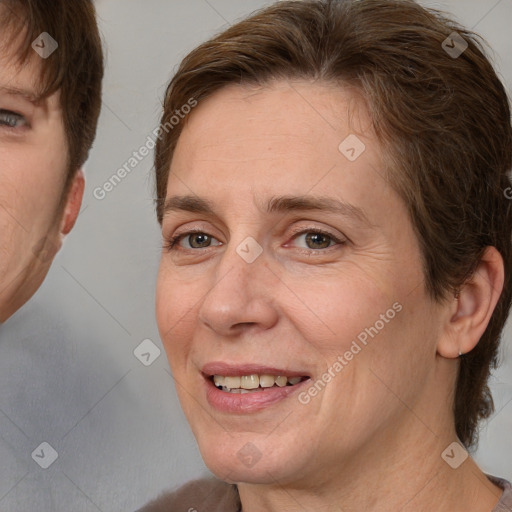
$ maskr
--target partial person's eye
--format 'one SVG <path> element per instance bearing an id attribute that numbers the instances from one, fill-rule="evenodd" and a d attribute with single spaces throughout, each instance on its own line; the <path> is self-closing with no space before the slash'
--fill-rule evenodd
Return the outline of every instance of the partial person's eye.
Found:
<path id="1" fill-rule="evenodd" d="M 179 247 L 183 249 L 201 249 L 220 245 L 221 243 L 211 235 L 203 232 L 188 232 L 176 236 L 167 241 L 166 246 L 168 251 L 176 250 Z"/>
<path id="2" fill-rule="evenodd" d="M 308 230 L 297 233 L 294 237 L 293 240 L 300 243 L 299 247 L 305 249 L 317 250 L 326 249 L 335 245 L 342 244 L 345 242 L 339 239 L 332 234 L 319 230 Z"/>
<path id="3" fill-rule="evenodd" d="M 26 118 L 20 114 L 11 111 L 0 109 L 0 126 L 5 126 L 9 128 L 18 128 L 27 124 Z"/>

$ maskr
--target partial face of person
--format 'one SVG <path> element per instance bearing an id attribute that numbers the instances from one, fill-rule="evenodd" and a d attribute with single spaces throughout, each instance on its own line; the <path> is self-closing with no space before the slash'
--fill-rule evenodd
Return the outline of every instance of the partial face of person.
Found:
<path id="1" fill-rule="evenodd" d="M 164 241 L 157 287 L 157 320 L 182 405 L 208 468 L 227 481 L 267 484 L 304 481 L 304 485 L 332 480 L 343 461 L 380 449 L 382 438 L 389 442 L 419 424 L 404 403 L 418 404 L 431 377 L 436 343 L 436 309 L 425 293 L 419 247 L 404 204 L 386 180 L 382 152 L 362 103 L 354 92 L 327 84 L 300 82 L 279 82 L 259 88 L 228 86 L 202 102 L 190 115 L 179 140 L 171 166 L 162 231 Z"/>
<path id="2" fill-rule="evenodd" d="M 36 99 L 40 67 L 44 62 L 36 53 L 24 66 L 17 65 L 13 55 L 6 53 L 6 46 L 2 44 L 3 51 L 0 55 L 0 321 L 4 321 L 31 297 L 43 280 L 61 243 L 61 236 L 70 230 L 78 212 L 83 188 L 83 174 L 78 172 L 64 206 L 62 204 L 67 168 L 67 145 L 58 92 L 43 100 Z"/>

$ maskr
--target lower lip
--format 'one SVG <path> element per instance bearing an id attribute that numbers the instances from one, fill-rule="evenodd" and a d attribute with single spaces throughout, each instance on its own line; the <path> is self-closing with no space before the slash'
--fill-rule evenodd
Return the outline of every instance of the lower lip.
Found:
<path id="1" fill-rule="evenodd" d="M 263 389 L 260 391 L 245 393 L 232 393 L 220 390 L 213 383 L 210 378 L 205 378 L 206 388 L 206 397 L 208 402 L 213 408 L 222 412 L 238 414 L 253 413 L 261 410 L 288 398 L 298 390 L 308 383 L 310 379 L 307 379 L 293 386 L 275 387 Z"/>

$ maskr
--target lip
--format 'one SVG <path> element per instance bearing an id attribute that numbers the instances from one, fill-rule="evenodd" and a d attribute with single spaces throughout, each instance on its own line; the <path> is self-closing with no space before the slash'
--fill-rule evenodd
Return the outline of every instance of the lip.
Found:
<path id="1" fill-rule="evenodd" d="M 303 371 L 286 370 L 282 368 L 251 364 L 229 364 L 222 362 L 212 362 L 204 365 L 201 372 L 208 377 L 215 375 L 232 376 L 239 376 L 256 374 L 260 375 L 265 374 L 279 376 L 295 377 L 310 376 L 307 372 Z"/>
<path id="2" fill-rule="evenodd" d="M 235 414 L 247 414 L 257 412 L 276 404 L 296 393 L 310 382 L 310 376 L 305 372 L 286 370 L 274 367 L 253 364 L 231 365 L 221 362 L 213 362 L 205 365 L 202 369 L 205 386 L 206 398 L 211 407 L 221 412 Z M 242 394 L 229 393 L 218 389 L 212 381 L 211 375 L 235 376 L 250 375 L 252 374 L 283 375 L 289 377 L 309 377 L 296 385 L 290 386 L 267 388 L 261 391 Z"/>

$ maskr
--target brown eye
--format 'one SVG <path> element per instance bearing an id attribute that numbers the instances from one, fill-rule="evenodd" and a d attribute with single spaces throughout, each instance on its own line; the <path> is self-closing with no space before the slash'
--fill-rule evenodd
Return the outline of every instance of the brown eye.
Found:
<path id="1" fill-rule="evenodd" d="M 191 248 L 202 248 L 209 247 L 212 241 L 212 237 L 204 233 L 195 233 L 187 236 L 186 239 L 188 239 L 188 243 Z"/>
<path id="2" fill-rule="evenodd" d="M 168 251 L 206 249 L 210 247 L 222 245 L 216 238 L 206 233 L 199 231 L 192 231 L 177 235 L 168 240 L 165 245 Z"/>
<path id="3" fill-rule="evenodd" d="M 317 232 L 310 232 L 305 234 L 305 243 L 309 249 L 324 249 L 330 247 L 333 242 L 332 237 L 326 234 Z"/>

